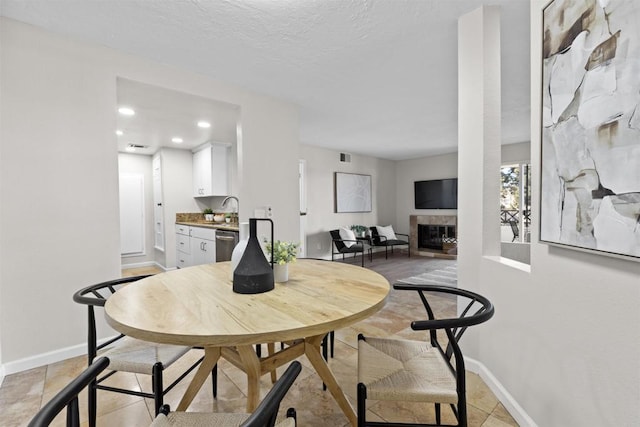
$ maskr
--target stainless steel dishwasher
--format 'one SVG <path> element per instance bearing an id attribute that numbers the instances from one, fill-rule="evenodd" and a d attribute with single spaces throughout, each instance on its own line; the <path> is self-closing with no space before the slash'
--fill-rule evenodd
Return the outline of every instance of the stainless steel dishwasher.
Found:
<path id="1" fill-rule="evenodd" d="M 216 232 L 216 262 L 229 261 L 231 260 L 233 250 L 237 244 L 239 239 L 239 233 L 234 231 L 219 230 L 219 228 Z"/>

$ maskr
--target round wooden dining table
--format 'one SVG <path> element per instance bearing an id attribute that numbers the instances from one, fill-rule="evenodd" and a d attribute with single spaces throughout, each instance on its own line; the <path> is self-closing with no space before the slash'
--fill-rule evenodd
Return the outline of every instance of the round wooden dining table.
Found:
<path id="1" fill-rule="evenodd" d="M 275 376 L 275 369 L 304 354 L 308 359 L 352 425 L 358 423 L 355 412 L 321 354 L 321 342 L 328 332 L 348 326 L 368 317 L 382 308 L 386 302 L 390 289 L 389 282 L 378 273 L 358 266 L 321 260 L 300 259 L 289 265 L 289 280 L 285 283 L 276 283 L 273 291 L 257 294 L 240 294 L 233 292 L 230 262 L 206 264 L 161 273 L 133 283 L 119 290 L 106 301 L 105 314 L 108 323 L 119 332 L 132 337 L 152 342 L 204 347 L 205 357 L 177 408 L 180 412 L 186 410 L 219 359 L 223 357 L 246 373 L 248 382 L 247 411 L 252 412 L 259 402 L 259 378 L 268 372 Z M 270 343 L 268 357 L 258 357 L 252 345 Z M 272 343 L 287 342 L 292 344 L 275 353 Z"/>

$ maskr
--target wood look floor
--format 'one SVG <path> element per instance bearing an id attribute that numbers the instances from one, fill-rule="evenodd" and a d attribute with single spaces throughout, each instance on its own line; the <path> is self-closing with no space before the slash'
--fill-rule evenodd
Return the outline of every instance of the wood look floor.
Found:
<path id="1" fill-rule="evenodd" d="M 419 317 L 424 309 L 411 292 L 393 291 L 386 307 L 375 315 L 351 327 L 336 331 L 335 357 L 328 362 L 339 383 L 354 406 L 356 401 L 357 334 L 361 332 L 366 335 L 423 339 L 409 328 L 410 321 Z M 6 376 L 0 390 L 0 426 L 26 426 L 34 413 L 58 391 L 86 367 L 86 357 L 78 357 Z M 321 382 L 306 359 L 302 357 L 303 370 L 282 404 L 281 413 L 288 407 L 295 407 L 298 413 L 298 426 L 342 427 L 349 424 L 330 394 L 323 391 Z M 242 412 L 246 402 L 246 375 L 222 359 L 219 364 L 218 399 L 212 397 L 210 380 L 204 385 L 189 409 L 193 411 Z M 148 426 L 152 419 L 154 403 L 147 399 L 102 391 L 98 391 L 98 426 Z M 517 426 L 517 424 L 489 389 L 477 375 L 467 372 L 469 427 L 494 427 Z M 400 279 L 417 275 L 452 264 L 450 262 L 427 257 L 407 257 L 406 252 L 397 251 L 386 260 L 383 253 L 374 254 L 373 263 L 366 259 L 365 266 L 380 273 L 392 283 Z M 433 406 L 409 403 L 369 402 L 368 418 L 372 420 L 392 420 L 402 422 L 434 422 Z M 115 385 L 150 390 L 150 377 L 142 375 L 118 373 L 110 379 Z M 184 367 L 201 355 L 201 351 L 193 350 L 164 373 L 166 383 L 177 376 Z M 165 397 L 165 402 L 175 408 L 187 385 L 184 381 Z M 153 274 L 159 272 L 154 267 L 123 271 L 123 275 Z M 444 299 L 436 305 L 436 310 L 455 311 L 453 303 Z M 86 426 L 86 392 L 80 398 L 81 419 Z M 261 393 L 263 397 L 272 384 L 266 374 L 261 381 Z M 452 422 L 451 410 L 443 407 L 443 421 Z M 345 262 L 360 264 L 360 259 L 348 258 Z M 64 425 L 63 419 L 57 420 L 55 425 Z"/>

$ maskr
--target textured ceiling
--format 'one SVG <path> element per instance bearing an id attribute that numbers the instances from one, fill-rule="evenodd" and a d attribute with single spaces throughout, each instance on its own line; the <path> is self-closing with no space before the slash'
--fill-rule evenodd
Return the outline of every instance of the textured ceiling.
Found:
<path id="1" fill-rule="evenodd" d="M 388 0 L 366 1 L 332 0 L 120 0 L 104 1 L 72 0 L 1 0 L 0 13 L 4 16 L 57 32 L 205 74 L 214 78 L 291 101 L 300 106 L 300 143 L 389 159 L 404 159 L 456 151 L 457 141 L 457 18 L 485 3 L 500 5 L 502 10 L 502 109 L 502 143 L 528 142 L 530 133 L 529 68 L 529 0 Z"/>

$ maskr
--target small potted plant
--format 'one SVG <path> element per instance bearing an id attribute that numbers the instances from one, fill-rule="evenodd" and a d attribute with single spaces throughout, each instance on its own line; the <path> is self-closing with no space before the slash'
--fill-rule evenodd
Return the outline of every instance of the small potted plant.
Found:
<path id="1" fill-rule="evenodd" d="M 225 219 L 226 223 L 230 223 L 231 221 L 231 213 L 225 213 Z"/>
<path id="2" fill-rule="evenodd" d="M 362 225 L 352 225 L 351 228 L 351 230 L 355 233 L 356 237 L 365 237 L 365 234 L 368 228 Z"/>
<path id="3" fill-rule="evenodd" d="M 296 258 L 298 251 L 299 244 L 285 241 L 276 240 L 273 244 L 273 250 L 272 257 L 274 265 L 274 277 L 275 281 L 280 283 L 288 281 L 288 264 L 296 261 Z M 271 244 L 265 237 L 264 242 L 264 247 L 268 255 L 271 250 Z"/>
<path id="4" fill-rule="evenodd" d="M 213 222 L 214 218 L 213 210 L 209 208 L 207 208 L 203 210 L 204 218 L 205 216 L 205 221 L 212 222 Z"/>

